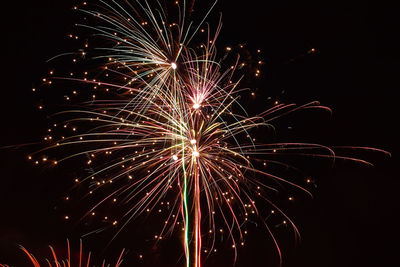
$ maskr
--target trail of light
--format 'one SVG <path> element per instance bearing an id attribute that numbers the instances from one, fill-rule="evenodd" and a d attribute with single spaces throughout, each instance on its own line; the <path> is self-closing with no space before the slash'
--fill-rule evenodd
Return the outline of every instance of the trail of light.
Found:
<path id="1" fill-rule="evenodd" d="M 190 241 L 189 236 L 189 220 L 188 205 L 188 201 L 187 197 L 188 195 L 188 189 L 187 174 L 185 169 L 184 150 L 185 146 L 183 142 L 182 143 L 182 159 L 183 181 L 184 179 L 183 188 L 183 199 L 184 219 L 184 244 L 186 259 L 186 266 L 189 267 L 190 265 L 190 254 L 189 245 Z"/>
<path id="2" fill-rule="evenodd" d="M 194 160 L 194 161 L 195 187 L 194 195 L 195 201 L 195 206 L 194 210 L 195 214 L 195 220 L 194 224 L 195 232 L 195 267 L 200 267 L 201 265 L 201 215 L 200 196 L 200 192 L 201 194 L 200 188 L 199 173 L 197 165 L 197 161 L 196 156 L 193 156 Z"/>

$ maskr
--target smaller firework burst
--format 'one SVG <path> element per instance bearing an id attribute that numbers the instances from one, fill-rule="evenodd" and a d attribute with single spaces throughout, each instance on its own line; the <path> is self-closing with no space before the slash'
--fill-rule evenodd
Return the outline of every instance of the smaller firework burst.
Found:
<path id="1" fill-rule="evenodd" d="M 78 267 L 85 266 L 94 266 L 91 262 L 91 252 L 88 253 L 86 258 L 84 255 L 82 241 L 80 243 L 79 255 L 79 259 L 75 263 L 71 258 L 71 251 L 69 242 L 67 239 L 67 258 L 63 259 L 59 258 L 53 247 L 49 246 L 51 253 L 52 257 L 50 260 L 48 259 L 45 260 L 46 266 L 53 267 L 63 267 L 80 266 Z M 43 266 L 39 262 L 28 250 L 21 246 L 21 250 L 27 255 L 34 267 L 38 267 Z M 104 259 L 101 266 L 103 267 L 108 266 L 112 266 L 117 267 L 121 266 L 123 260 L 122 257 L 124 253 L 123 249 L 120 255 L 115 264 L 111 265 L 112 264 L 107 264 Z M 0 264 L 0 267 L 8 267 L 8 265 L 4 265 Z"/>

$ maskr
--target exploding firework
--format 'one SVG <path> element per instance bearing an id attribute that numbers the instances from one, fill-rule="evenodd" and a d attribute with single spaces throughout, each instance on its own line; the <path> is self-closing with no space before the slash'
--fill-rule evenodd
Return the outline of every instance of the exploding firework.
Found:
<path id="1" fill-rule="evenodd" d="M 81 241 L 80 243 L 79 255 L 74 263 L 74 257 L 71 257 L 71 250 L 70 245 L 68 240 L 67 242 L 67 258 L 63 259 L 58 256 L 53 247 L 49 246 L 51 253 L 51 259 L 45 259 L 45 265 L 51 267 L 59 267 L 64 266 L 62 267 L 81 266 L 93 266 L 91 259 L 91 255 L 90 251 L 85 257 L 84 254 L 82 243 Z M 21 246 L 21 249 L 29 259 L 33 266 L 36 267 L 45 266 L 39 262 L 28 250 Z M 124 253 L 124 250 L 122 250 L 121 254 L 114 265 L 106 264 L 105 259 L 102 263 L 101 267 L 109 266 L 113 266 L 117 267 L 121 266 L 122 262 L 122 257 Z M 4 265 L 0 264 L 0 266 L 4 267 L 8 267 L 8 265 Z"/>
<path id="2" fill-rule="evenodd" d="M 75 151 L 50 162 L 57 164 L 74 157 L 87 157 L 86 163 L 91 169 L 91 174 L 75 181 L 79 184 L 89 183 L 89 195 L 100 194 L 100 199 L 84 216 L 93 215 L 101 206 L 110 201 L 119 202 L 124 210 L 120 220 L 112 220 L 113 225 L 120 225 L 118 233 L 136 217 L 154 210 L 159 203 L 166 203 L 169 211 L 161 230 L 155 237 L 157 241 L 176 232 L 183 232 L 183 241 L 186 258 L 186 266 L 201 266 L 202 254 L 214 251 L 218 234 L 225 233 L 236 255 L 237 247 L 242 246 L 247 232 L 243 230 L 250 217 L 259 219 L 265 226 L 280 254 L 278 243 L 264 215 L 257 206 L 266 204 L 272 209 L 270 213 L 280 215 L 284 224 L 290 225 L 297 237 L 299 233 L 293 222 L 269 197 L 286 185 L 311 195 L 308 189 L 292 180 L 268 171 L 265 166 L 273 165 L 296 169 L 276 159 L 276 155 L 295 155 L 306 157 L 349 160 L 370 164 L 365 161 L 355 158 L 336 155 L 332 148 L 317 144 L 299 143 L 267 143 L 254 138 L 255 132 L 265 128 L 273 128 L 273 121 L 297 110 L 314 109 L 330 110 L 316 102 L 301 105 L 276 103 L 270 108 L 254 116 L 250 116 L 240 102 L 241 93 L 247 90 L 240 88 L 241 78 L 236 75 L 241 60 L 237 57 L 229 66 L 217 56 L 216 42 L 221 23 L 212 34 L 209 26 L 205 31 L 201 26 L 209 13 L 196 26 L 188 21 L 186 1 L 177 5 L 179 16 L 178 22 L 170 22 L 163 6 L 157 2 L 155 10 L 145 1 L 129 2 L 109 0 L 91 8 L 85 3 L 74 8 L 98 23 L 96 27 L 85 24 L 77 25 L 94 33 L 96 38 L 103 40 L 103 46 L 92 49 L 94 62 L 101 62 L 99 70 L 90 78 L 86 71 L 82 77 L 54 77 L 43 79 L 47 84 L 56 81 L 71 81 L 84 86 L 93 86 L 95 91 L 90 100 L 79 107 L 61 112 L 55 115 L 65 119 L 63 123 L 53 126 L 71 130 L 73 134 L 67 137 L 55 138 L 50 134 L 44 138 L 53 143 L 45 149 L 28 157 L 38 164 L 37 155 L 45 151 Z M 206 38 L 194 45 L 194 40 L 200 30 L 208 33 Z M 87 55 L 89 44 L 85 42 L 85 49 L 79 52 L 82 57 Z M 39 266 L 34 258 L 24 249 L 34 265 Z M 225 227 L 218 229 L 216 221 L 222 221 Z M 99 193 L 104 187 L 108 187 L 106 196 Z M 45 155 L 40 161 L 50 161 Z M 55 263 L 57 258 L 52 250 Z"/>

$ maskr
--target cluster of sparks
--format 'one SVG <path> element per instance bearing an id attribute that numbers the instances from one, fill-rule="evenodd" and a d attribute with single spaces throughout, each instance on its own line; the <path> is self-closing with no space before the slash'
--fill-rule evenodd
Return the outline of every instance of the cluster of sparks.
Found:
<path id="1" fill-rule="evenodd" d="M 271 213 L 281 214 L 284 224 L 291 225 L 297 236 L 298 230 L 289 217 L 270 200 L 268 192 L 274 193 L 284 184 L 310 194 L 307 189 L 290 180 L 268 172 L 262 168 L 269 164 L 286 165 L 276 160 L 268 160 L 269 155 L 283 153 L 334 159 L 341 158 L 363 162 L 354 158 L 336 156 L 332 149 L 321 145 L 302 143 L 259 143 L 252 136 L 252 131 L 266 127 L 273 128 L 272 122 L 278 118 L 301 109 L 328 109 L 315 101 L 301 106 L 277 103 L 267 110 L 251 117 L 239 102 L 241 93 L 246 90 L 239 87 L 240 80 L 235 73 L 241 64 L 239 58 L 227 68 L 217 56 L 216 42 L 221 23 L 212 34 L 209 27 L 201 28 L 211 9 L 200 23 L 188 22 L 187 11 L 191 7 L 184 1 L 175 3 L 179 12 L 178 22 L 169 22 L 163 6 L 157 1 L 153 9 L 146 0 L 131 3 L 127 1 L 101 0 L 92 10 L 86 1 L 74 8 L 86 16 L 96 20 L 97 26 L 78 24 L 104 40 L 102 47 L 94 48 L 98 53 L 93 59 L 104 62 L 94 78 L 89 78 L 86 71 L 81 78 L 71 73 L 70 77 L 55 76 L 52 70 L 49 77 L 42 81 L 47 84 L 57 81 L 70 81 L 113 93 L 113 99 L 100 99 L 94 94 L 89 101 L 79 108 L 65 111 L 56 115 L 69 118 L 55 127 L 70 128 L 74 134 L 68 137 L 54 138 L 51 129 L 45 138 L 53 144 L 28 157 L 37 164 L 41 161 L 57 164 L 73 157 L 87 157 L 87 163 L 93 170 L 88 176 L 75 180 L 78 184 L 88 181 L 90 185 L 89 195 L 97 193 L 104 185 L 113 184 L 114 188 L 89 210 L 85 216 L 94 215 L 97 208 L 108 201 L 118 201 L 128 207 L 123 216 L 123 222 L 112 220 L 113 225 L 120 225 L 119 232 L 133 219 L 155 209 L 159 203 L 167 203 L 169 212 L 164 225 L 154 239 L 159 240 L 174 233 L 176 228 L 182 235 L 186 266 L 200 267 L 202 263 L 202 252 L 208 254 L 215 250 L 216 236 L 219 232 L 226 232 L 236 255 L 236 248 L 244 245 L 244 236 L 248 232 L 241 229 L 252 213 L 262 221 L 276 246 L 280 257 L 279 247 L 272 231 L 257 207 L 257 201 L 262 201 L 272 207 Z M 48 150 L 69 151 L 78 150 L 54 161 L 44 155 L 39 161 L 40 153 Z M 197 46 L 192 45 L 199 32 L 206 33 L 206 38 Z M 224 222 L 224 229 L 216 227 L 216 220 Z M 39 266 L 36 260 L 26 251 L 34 266 Z M 85 42 L 85 48 L 78 53 L 83 57 L 89 44 Z M 85 130 L 78 134 L 78 127 Z"/>

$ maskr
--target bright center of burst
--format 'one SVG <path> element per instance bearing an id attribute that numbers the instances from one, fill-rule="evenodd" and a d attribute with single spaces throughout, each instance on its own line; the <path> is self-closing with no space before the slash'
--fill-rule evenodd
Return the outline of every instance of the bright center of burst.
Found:
<path id="1" fill-rule="evenodd" d="M 196 144 L 196 140 L 194 139 L 193 139 L 189 142 L 193 145 Z"/>
<path id="2" fill-rule="evenodd" d="M 192 156 L 196 157 L 200 157 L 198 156 L 200 155 L 198 151 L 196 151 L 196 150 L 192 152 Z"/>
<path id="3" fill-rule="evenodd" d="M 175 159 L 175 161 L 179 159 L 178 158 L 177 155 L 173 155 L 172 157 L 174 161 Z"/>
<path id="4" fill-rule="evenodd" d="M 200 104 L 196 103 L 193 105 L 194 110 L 195 109 L 196 109 L 200 108 Z"/>
<path id="5" fill-rule="evenodd" d="M 172 62 L 171 65 L 172 69 L 175 70 L 177 69 L 177 66 L 175 62 Z"/>

